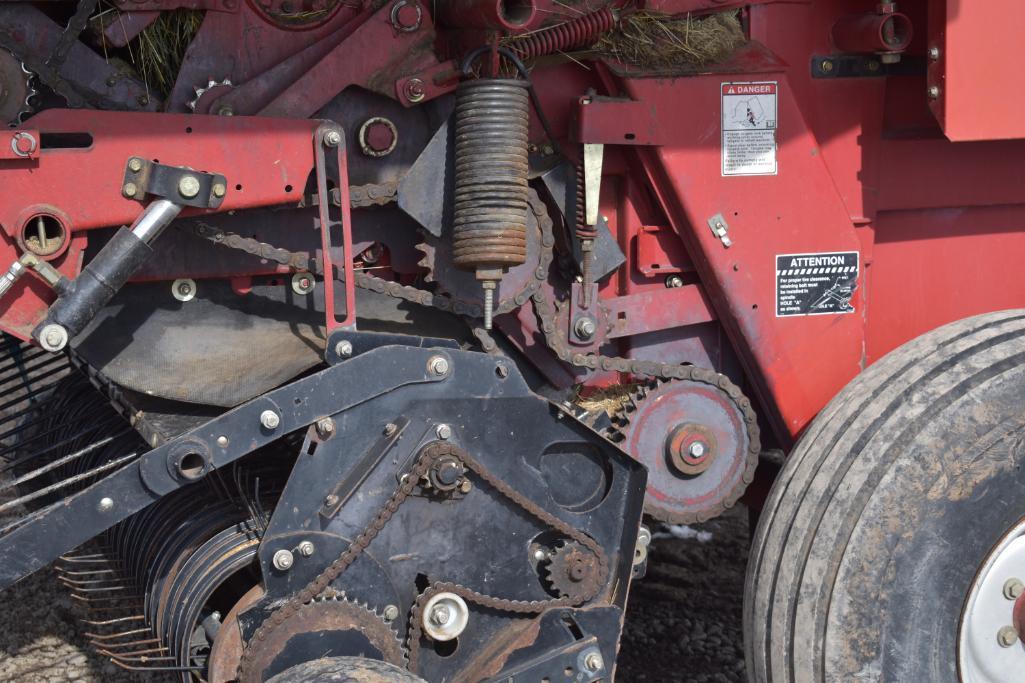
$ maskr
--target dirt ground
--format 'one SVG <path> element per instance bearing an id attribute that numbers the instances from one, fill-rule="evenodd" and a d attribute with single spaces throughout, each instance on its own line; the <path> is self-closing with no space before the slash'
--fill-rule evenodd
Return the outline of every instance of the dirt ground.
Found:
<path id="1" fill-rule="evenodd" d="M 652 545 L 647 577 L 633 586 L 618 665 L 617 681 L 741 682 L 745 681 L 741 621 L 744 568 L 748 545 L 747 511 L 740 508 L 701 526 L 676 528 L 676 537 L 658 529 Z M 52 570 L 41 571 L 0 596 L 0 680 L 24 683 L 167 681 L 169 677 L 141 677 L 118 669 L 87 647 L 76 623 L 77 608 L 57 582 Z"/>

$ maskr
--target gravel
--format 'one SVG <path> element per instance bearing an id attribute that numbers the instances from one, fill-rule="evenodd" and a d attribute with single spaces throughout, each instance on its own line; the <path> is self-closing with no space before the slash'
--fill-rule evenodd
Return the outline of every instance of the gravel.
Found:
<path id="1" fill-rule="evenodd" d="M 633 585 L 619 657 L 617 679 L 621 681 L 676 681 L 692 683 L 739 683 L 745 680 L 741 620 L 744 573 L 748 544 L 747 510 L 739 506 L 722 517 L 702 525 L 675 528 L 675 537 L 657 534 L 650 551 L 647 577 Z M 138 676 L 114 666 L 87 645 L 76 624 L 79 611 L 50 569 L 38 572 L 1 595 L 0 604 L 0 680 L 30 683 L 53 683 L 71 681 L 114 683 L 168 681 L 169 677 Z"/>

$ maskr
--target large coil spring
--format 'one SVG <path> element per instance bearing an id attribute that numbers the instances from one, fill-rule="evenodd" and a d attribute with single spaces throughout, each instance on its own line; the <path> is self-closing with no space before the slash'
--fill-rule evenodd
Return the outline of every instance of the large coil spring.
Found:
<path id="1" fill-rule="evenodd" d="M 522 60 L 527 60 L 561 51 L 588 46 L 601 35 L 611 30 L 616 25 L 616 16 L 610 8 L 606 7 L 568 22 L 537 32 L 510 42 L 509 46 Z"/>
<path id="2" fill-rule="evenodd" d="M 512 79 L 482 79 L 462 81 L 457 89 L 455 135 L 455 170 L 453 255 L 455 264 L 464 270 L 477 270 L 479 278 L 484 270 L 501 270 L 524 263 L 526 259 L 526 221 L 528 209 L 528 133 L 530 104 L 527 81 Z"/>

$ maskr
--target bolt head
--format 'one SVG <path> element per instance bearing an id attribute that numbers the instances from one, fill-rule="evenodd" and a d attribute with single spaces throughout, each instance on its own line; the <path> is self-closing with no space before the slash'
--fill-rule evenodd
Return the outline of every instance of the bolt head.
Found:
<path id="1" fill-rule="evenodd" d="M 100 512 L 107 512 L 114 508 L 114 501 L 109 497 L 103 497 L 99 502 L 97 507 Z"/>
<path id="2" fill-rule="evenodd" d="M 214 197 L 219 198 L 223 198 L 226 193 L 226 186 L 222 183 L 215 183 L 212 188 L 212 193 Z"/>
<path id="3" fill-rule="evenodd" d="M 226 436 L 222 435 L 217 438 L 216 442 L 219 447 L 224 448 L 229 445 L 229 440 Z"/>
<path id="4" fill-rule="evenodd" d="M 436 434 L 438 438 L 442 440 L 446 440 L 451 437 L 452 431 L 450 426 L 446 424 L 439 424 L 436 428 Z"/>
<path id="5" fill-rule="evenodd" d="M 684 284 L 683 279 L 677 275 L 667 276 L 665 283 L 666 288 L 681 288 Z"/>
<path id="6" fill-rule="evenodd" d="M 59 351 L 67 345 L 68 339 L 68 334 L 66 329 L 62 326 L 55 323 L 51 323 L 43 328 L 40 335 L 40 341 L 45 350 L 53 352 Z"/>
<path id="7" fill-rule="evenodd" d="M 289 550 L 281 549 L 276 551 L 272 557 L 272 566 L 279 571 L 287 571 L 294 565 L 294 558 L 292 553 Z"/>
<path id="8" fill-rule="evenodd" d="M 540 562 L 546 560 L 547 556 L 544 550 L 540 548 L 534 549 L 533 557 L 535 561 Z"/>
<path id="9" fill-rule="evenodd" d="M 387 605 L 383 611 L 383 616 L 386 621 L 393 621 L 398 618 L 399 614 L 399 608 L 395 605 Z"/>
<path id="10" fill-rule="evenodd" d="M 316 431 L 321 438 L 328 438 L 335 433 L 335 422 L 330 418 L 321 418 L 316 423 Z"/>
<path id="11" fill-rule="evenodd" d="M 315 547 L 313 543 L 309 541 L 303 541 L 299 543 L 297 549 L 299 554 L 304 557 L 311 557 L 315 551 Z"/>
<path id="12" fill-rule="evenodd" d="M 939 60 L 940 56 L 940 48 L 937 46 L 930 46 L 927 53 L 929 59 L 934 62 Z"/>
<path id="13" fill-rule="evenodd" d="M 352 355 L 353 349 L 351 342 L 344 340 L 337 343 L 335 347 L 335 351 L 336 355 L 342 358 L 346 358 Z"/>
<path id="14" fill-rule="evenodd" d="M 584 664 L 587 669 L 592 672 L 596 672 L 602 669 L 604 665 L 603 660 L 600 654 L 596 652 L 593 652 L 586 656 Z"/>
<path id="15" fill-rule="evenodd" d="M 412 78 L 406 82 L 404 89 L 406 97 L 410 102 L 421 102 L 425 97 L 426 92 L 424 82 L 417 78 Z"/>
<path id="16" fill-rule="evenodd" d="M 143 163 L 141 159 L 137 157 L 134 157 L 129 160 L 128 165 L 129 169 L 133 172 L 138 172 L 143 168 Z"/>
<path id="17" fill-rule="evenodd" d="M 582 317 L 577 320 L 574 328 L 577 336 L 582 339 L 591 339 L 595 334 L 597 330 L 597 327 L 593 319 L 589 317 Z"/>
<path id="18" fill-rule="evenodd" d="M 382 433 L 386 436 L 391 436 L 395 434 L 397 430 L 397 426 L 393 423 L 387 423 Z"/>
<path id="19" fill-rule="evenodd" d="M 336 505 L 339 501 L 338 495 L 331 494 L 326 497 L 324 503 L 328 507 Z"/>
<path id="20" fill-rule="evenodd" d="M 341 134 L 335 130 L 331 130 L 326 133 L 324 139 L 325 144 L 331 147 L 337 147 L 341 142 Z"/>
<path id="21" fill-rule="evenodd" d="M 834 66 L 832 60 L 823 60 L 820 65 L 821 71 L 825 73 L 829 73 L 833 70 Z"/>
<path id="22" fill-rule="evenodd" d="M 706 452 L 706 445 L 700 441 L 696 441 L 691 443 L 688 449 L 688 453 L 695 458 L 700 458 L 704 456 Z"/>
<path id="23" fill-rule="evenodd" d="M 181 196 L 186 199 L 190 199 L 194 198 L 199 194 L 200 188 L 200 182 L 195 176 L 189 175 L 183 175 L 178 182 L 178 191 Z"/>
<path id="24" fill-rule="evenodd" d="M 444 376 L 448 374 L 450 369 L 450 365 L 448 359 L 442 356 L 433 356 L 428 363 L 428 368 L 431 374 L 438 376 Z"/>
<path id="25" fill-rule="evenodd" d="M 472 482 L 468 479 L 464 479 L 461 483 L 459 488 L 462 493 L 466 494 L 471 491 L 473 486 Z"/>
<path id="26" fill-rule="evenodd" d="M 132 198 L 136 196 L 138 189 L 135 183 L 128 182 L 124 185 L 122 189 L 123 195 L 128 198 Z"/>
<path id="27" fill-rule="evenodd" d="M 268 409 L 263 411 L 260 416 L 260 424 L 265 428 L 269 430 L 275 430 L 280 424 L 280 418 L 276 412 Z"/>
<path id="28" fill-rule="evenodd" d="M 439 604 L 432 609 L 431 616 L 431 621 L 437 625 L 444 625 L 451 619 L 451 610 L 447 605 Z"/>
<path id="29" fill-rule="evenodd" d="M 1015 600 L 1025 592 L 1025 584 L 1019 578 L 1010 578 L 1003 584 L 1003 595 L 1009 600 Z"/>
<path id="30" fill-rule="evenodd" d="M 940 95 L 940 88 L 934 85 L 929 87 L 927 91 L 928 97 L 931 99 L 938 99 Z"/>
<path id="31" fill-rule="evenodd" d="M 1020 640 L 1017 632 L 1013 626 L 1004 626 L 998 631 L 997 640 L 1000 646 L 1005 648 L 1010 647 Z"/>

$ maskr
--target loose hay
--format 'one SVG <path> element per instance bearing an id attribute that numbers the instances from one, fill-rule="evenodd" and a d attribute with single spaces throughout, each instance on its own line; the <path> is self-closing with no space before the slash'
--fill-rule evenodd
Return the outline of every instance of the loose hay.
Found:
<path id="1" fill-rule="evenodd" d="M 198 10 L 179 9 L 164 12 L 129 44 L 130 59 L 141 77 L 148 87 L 165 99 L 173 88 L 187 49 L 203 22 L 204 12 Z"/>
<path id="2" fill-rule="evenodd" d="M 572 400 L 574 404 L 591 413 L 602 411 L 606 412 L 609 416 L 620 410 L 632 391 L 637 386 L 634 384 L 619 384 L 591 391 L 585 396 L 581 395 L 579 386 Z"/>
<path id="3" fill-rule="evenodd" d="M 747 41 L 740 23 L 738 11 L 727 11 L 696 18 L 689 16 L 671 16 L 656 12 L 640 11 L 624 17 L 616 28 L 601 38 L 594 49 L 599 53 L 628 65 L 650 69 L 661 69 L 685 66 L 699 66 L 721 62 Z"/>

